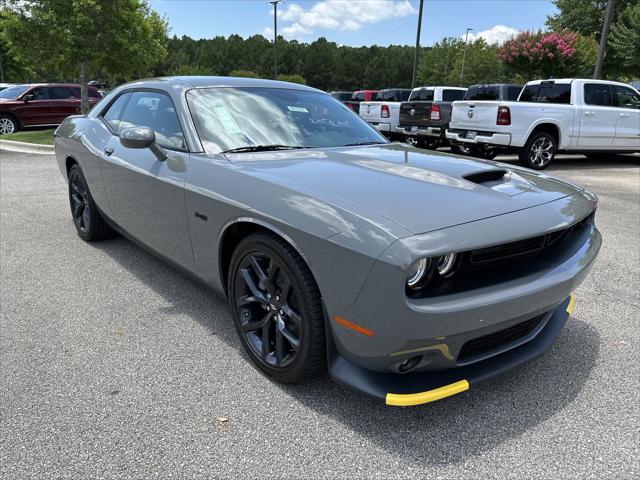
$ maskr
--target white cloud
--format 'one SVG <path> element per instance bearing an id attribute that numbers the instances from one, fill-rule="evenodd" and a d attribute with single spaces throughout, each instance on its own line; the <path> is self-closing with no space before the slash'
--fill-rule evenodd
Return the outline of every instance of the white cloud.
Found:
<path id="1" fill-rule="evenodd" d="M 305 8 L 297 4 L 290 4 L 278 14 L 278 19 L 285 22 L 293 22 L 282 29 L 283 35 L 289 38 L 312 34 L 316 29 L 348 31 L 356 31 L 367 25 L 376 23 L 393 18 L 404 17 L 416 14 L 416 11 L 408 0 L 371 0 L 355 1 L 333 0 L 324 0 L 314 3 L 310 8 Z"/>
<path id="2" fill-rule="evenodd" d="M 519 33 L 519 31 L 513 28 L 502 25 L 496 25 L 490 29 L 482 31 L 476 33 L 470 32 L 469 37 L 470 42 L 474 41 L 478 38 L 482 38 L 489 44 L 501 44 Z M 464 35 L 460 38 L 464 39 Z"/>

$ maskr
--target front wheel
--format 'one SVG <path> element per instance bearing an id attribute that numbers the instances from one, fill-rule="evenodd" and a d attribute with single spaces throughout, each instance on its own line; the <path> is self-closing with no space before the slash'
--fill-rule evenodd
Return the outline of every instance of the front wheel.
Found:
<path id="1" fill-rule="evenodd" d="M 19 126 L 17 121 L 13 117 L 6 115 L 0 115 L 0 135 L 7 134 L 15 133 L 19 130 Z"/>
<path id="2" fill-rule="evenodd" d="M 547 168 L 554 158 L 557 150 L 557 142 L 552 134 L 545 132 L 539 132 L 531 135 L 524 147 L 519 154 L 519 158 L 522 165 L 531 169 L 540 170 Z"/>
<path id="3" fill-rule="evenodd" d="M 324 317 L 319 290 L 306 263 L 291 246 L 275 235 L 261 232 L 251 235 L 242 241 L 233 253 L 228 279 L 230 304 L 236 329 L 243 345 L 251 358 L 262 371 L 284 383 L 295 383 L 317 375 L 325 366 L 325 348 Z"/>

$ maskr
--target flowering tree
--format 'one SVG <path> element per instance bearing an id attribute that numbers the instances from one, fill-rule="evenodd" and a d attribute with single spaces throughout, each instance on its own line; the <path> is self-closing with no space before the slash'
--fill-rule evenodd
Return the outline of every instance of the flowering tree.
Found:
<path id="1" fill-rule="evenodd" d="M 525 31 L 504 43 L 498 52 L 498 59 L 504 63 L 508 69 L 520 74 L 526 79 L 581 75 L 587 72 L 595 56 L 595 42 L 577 33 L 571 32 L 533 32 Z"/>

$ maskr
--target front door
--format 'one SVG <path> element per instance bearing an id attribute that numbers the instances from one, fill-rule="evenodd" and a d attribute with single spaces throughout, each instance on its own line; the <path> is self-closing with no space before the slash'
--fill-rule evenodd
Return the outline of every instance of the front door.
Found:
<path id="1" fill-rule="evenodd" d="M 181 128 L 171 99 L 163 93 L 135 91 L 127 94 L 126 100 L 113 102 L 112 108 L 120 109 L 123 113 L 115 112 L 110 119 L 109 109 L 104 116 L 115 133 L 101 153 L 101 173 L 113 220 L 128 233 L 149 247 L 186 268 L 192 269 L 194 263 L 186 215 L 184 186 L 189 157 Z M 117 133 L 131 126 L 144 126 L 152 128 L 156 134 L 156 143 L 166 152 L 168 159 L 160 161 L 150 149 L 132 149 L 122 146 Z"/>
<path id="2" fill-rule="evenodd" d="M 630 88 L 616 85 L 613 88 L 617 114 L 617 122 L 615 138 L 612 146 L 621 148 L 625 150 L 640 151 L 640 95 Z"/>
<path id="3" fill-rule="evenodd" d="M 35 87 L 27 92 L 22 96 L 23 104 L 16 108 L 16 112 L 20 119 L 22 124 L 26 126 L 35 125 L 46 125 L 55 123 L 51 121 L 52 116 L 51 107 L 51 103 L 49 97 L 49 91 L 48 87 Z"/>
<path id="4" fill-rule="evenodd" d="M 577 144 L 582 147 L 591 147 L 595 149 L 607 147 L 611 146 L 615 135 L 617 119 L 617 109 L 613 106 L 612 93 L 610 85 L 599 83 L 586 83 L 584 86 L 584 104 L 578 113 L 579 115 L 579 135 Z"/>

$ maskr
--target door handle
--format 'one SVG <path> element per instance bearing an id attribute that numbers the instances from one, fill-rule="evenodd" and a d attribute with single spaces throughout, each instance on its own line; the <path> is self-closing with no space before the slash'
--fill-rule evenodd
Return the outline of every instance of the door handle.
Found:
<path id="1" fill-rule="evenodd" d="M 104 153 L 108 156 L 110 156 L 114 151 L 114 147 L 112 145 L 108 145 L 104 150 Z"/>
<path id="2" fill-rule="evenodd" d="M 631 116 L 629 115 L 631 114 L 624 113 L 620 113 L 620 117 L 626 118 Z"/>
<path id="3" fill-rule="evenodd" d="M 594 116 L 594 112 L 587 111 L 583 113 L 585 114 L 583 115 L 588 116 Z"/>

